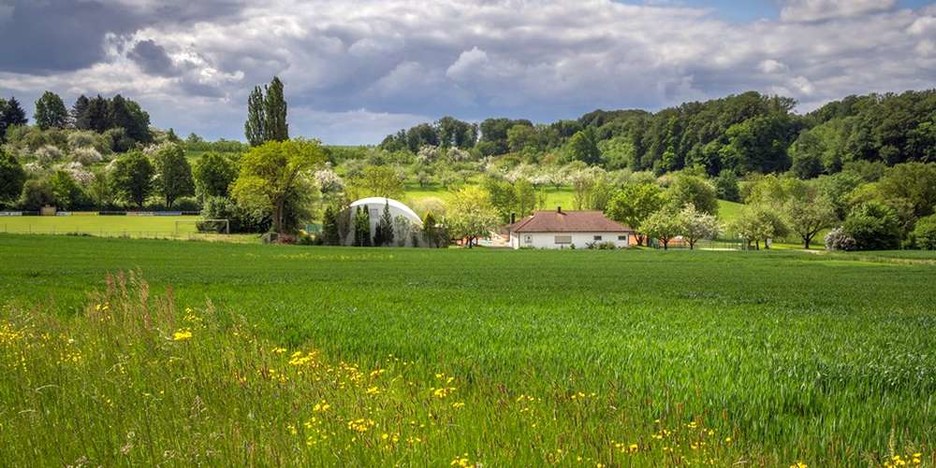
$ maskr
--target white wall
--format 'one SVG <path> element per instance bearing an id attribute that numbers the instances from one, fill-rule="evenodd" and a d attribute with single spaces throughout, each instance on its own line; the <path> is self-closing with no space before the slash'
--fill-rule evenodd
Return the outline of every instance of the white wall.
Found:
<path id="1" fill-rule="evenodd" d="M 628 233 L 624 232 L 616 233 L 610 233 L 605 232 L 601 233 L 511 233 L 511 248 L 518 249 L 524 247 L 542 249 L 550 249 L 571 248 L 573 243 L 576 249 L 580 249 L 587 248 L 588 244 L 593 243 L 614 242 L 615 246 L 619 248 L 624 248 L 629 246 L 628 241 Z M 556 244 L 556 236 L 571 236 L 571 244 Z M 601 240 L 595 240 L 595 236 L 601 236 Z M 619 236 L 624 238 L 619 241 Z"/>

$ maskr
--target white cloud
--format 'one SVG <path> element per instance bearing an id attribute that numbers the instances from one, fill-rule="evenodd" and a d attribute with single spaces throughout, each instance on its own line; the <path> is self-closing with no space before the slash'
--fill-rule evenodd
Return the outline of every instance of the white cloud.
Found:
<path id="1" fill-rule="evenodd" d="M 875 12 L 890 10 L 896 5 L 896 0 L 786 0 L 781 12 L 781 18 L 786 21 L 814 21 L 834 18 L 855 16 Z"/>
<path id="2" fill-rule="evenodd" d="M 907 11 L 894 9 L 894 0 L 790 0 L 785 3 L 782 20 L 739 24 L 720 21 L 707 10 L 670 5 L 631 5 L 605 0 L 488 0 L 480 3 L 449 0 L 416 3 L 405 0 L 357 0 L 352 3 L 320 0 L 262 0 L 216 18 L 204 17 L 191 21 L 155 20 L 131 34 L 107 36 L 103 61 L 81 69 L 53 74 L 0 71 L 0 90 L 35 95 L 48 87 L 76 98 L 77 93 L 123 93 L 141 101 L 150 112 L 156 125 L 226 137 L 240 136 L 247 92 L 278 74 L 285 81 L 293 134 L 320 137 L 329 142 L 348 142 L 351 134 L 376 144 L 371 135 L 409 125 L 414 118 L 433 120 L 446 114 L 469 119 L 506 115 L 544 121 L 576 116 L 596 108 L 655 108 L 751 90 L 783 94 L 801 100 L 804 109 L 850 94 L 936 87 L 936 55 L 933 39 L 936 28 L 936 6 Z M 171 59 L 173 73 L 152 76 L 127 55 L 134 45 L 149 39 Z M 158 17 L 162 2 L 148 0 L 141 6 Z M 195 13 L 210 10 L 210 0 Z"/>

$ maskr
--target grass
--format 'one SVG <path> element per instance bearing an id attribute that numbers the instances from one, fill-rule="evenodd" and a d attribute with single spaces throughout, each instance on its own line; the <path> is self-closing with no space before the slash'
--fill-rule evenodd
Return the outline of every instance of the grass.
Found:
<path id="1" fill-rule="evenodd" d="M 524 251 L 319 248 L 167 241 L 0 235 L 0 295 L 6 304 L 0 313 L 0 458 L 11 464 L 281 464 L 524 465 L 610 465 L 717 464 L 787 465 L 800 461 L 815 466 L 879 465 L 898 456 L 933 466 L 936 323 L 936 272 L 927 253 L 899 263 L 889 256 L 812 255 L 795 252 Z M 103 280 L 109 272 L 136 270 L 150 282 Z"/>
<path id="2" fill-rule="evenodd" d="M 60 234 L 85 235 L 103 237 L 160 238 L 219 240 L 240 243 L 258 241 L 258 235 L 222 235 L 198 233 L 195 223 L 200 217 L 194 216 L 100 216 L 96 213 L 74 213 L 69 216 L 18 216 L 0 217 L 0 233 L 8 234 Z"/>

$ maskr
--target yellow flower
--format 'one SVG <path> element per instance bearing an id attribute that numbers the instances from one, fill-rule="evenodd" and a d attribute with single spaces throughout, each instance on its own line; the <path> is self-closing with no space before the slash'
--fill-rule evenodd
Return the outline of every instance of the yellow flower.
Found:
<path id="1" fill-rule="evenodd" d="M 367 395 L 376 395 L 380 394 L 380 389 L 376 386 L 372 386 L 367 389 L 366 392 Z"/>
<path id="2" fill-rule="evenodd" d="M 181 341 L 188 340 L 192 338 L 192 332 L 186 328 L 182 330 L 178 330 L 174 333 L 172 337 L 173 341 Z"/>

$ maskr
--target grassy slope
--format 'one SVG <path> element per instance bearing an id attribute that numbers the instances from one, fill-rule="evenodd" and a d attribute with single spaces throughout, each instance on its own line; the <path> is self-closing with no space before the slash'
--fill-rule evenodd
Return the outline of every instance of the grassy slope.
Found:
<path id="1" fill-rule="evenodd" d="M 666 421 L 695 419 L 736 440 L 733 457 L 751 456 L 769 465 L 803 459 L 821 464 L 851 464 L 887 453 L 889 443 L 921 450 L 935 438 L 931 395 L 936 393 L 936 371 L 934 325 L 936 271 L 925 259 L 901 263 L 885 258 L 786 253 L 626 252 L 578 252 L 344 249 L 226 245 L 186 242 L 0 236 L 0 296 L 17 305 L 53 301 L 60 310 L 78 310 L 89 287 L 100 286 L 104 273 L 136 267 L 157 287 L 173 284 L 179 303 L 196 307 L 209 298 L 221 309 L 244 314 L 269 340 L 290 348 L 311 344 L 336 358 L 371 366 L 390 354 L 412 362 L 422 373 L 446 372 L 464 383 L 464 396 L 481 408 L 449 436 L 454 445 L 469 446 L 489 464 L 502 464 L 516 455 L 530 463 L 546 463 L 545 449 L 566 444 L 598 458 L 610 440 L 644 440 L 658 417 Z M 500 393 L 511 400 L 522 394 L 558 397 L 580 392 L 600 394 L 605 410 L 542 423 L 542 429 L 491 427 Z M 526 442 L 520 454 L 493 448 L 489 439 L 473 439 L 480 434 Z"/>

